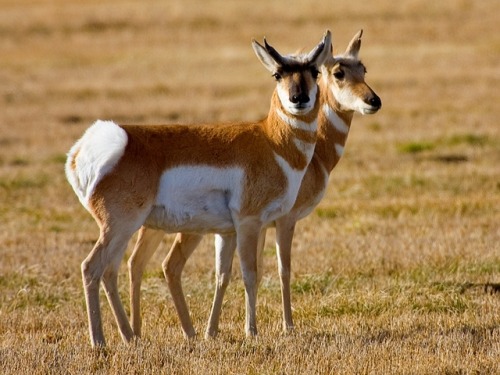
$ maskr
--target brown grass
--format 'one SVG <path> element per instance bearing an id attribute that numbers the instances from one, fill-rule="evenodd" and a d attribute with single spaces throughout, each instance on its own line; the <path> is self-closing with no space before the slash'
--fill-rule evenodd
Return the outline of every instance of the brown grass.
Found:
<path id="1" fill-rule="evenodd" d="M 90 373 L 115 374 L 133 373 L 344 374 L 483 374 L 500 372 L 500 183 L 499 86 L 500 40 L 497 1 L 322 1 L 311 2 L 263 1 L 123 1 L 45 2 L 2 0 L 0 4 L 0 360 L 1 374 Z M 154 123 L 259 119 L 267 113 L 273 82 L 251 51 L 250 39 L 265 37 L 281 51 L 292 52 L 300 47 L 311 48 L 330 27 L 337 51 L 342 49 L 359 28 L 365 29 L 361 54 L 369 71 L 367 79 L 383 100 L 383 108 L 377 116 L 356 116 L 343 160 L 333 174 L 328 194 L 315 212 L 299 224 L 294 242 L 293 275 L 293 302 L 296 333 L 282 336 L 280 297 L 272 233 L 267 238 L 264 280 L 259 292 L 258 311 L 260 334 L 257 340 L 245 340 L 243 289 L 238 271 L 229 289 L 223 312 L 219 339 L 185 342 L 159 267 L 173 236 L 169 235 L 148 268 L 143 291 L 144 339 L 132 345 L 121 344 L 107 302 L 102 298 L 108 349 L 99 353 L 90 349 L 79 267 L 99 234 L 95 223 L 79 204 L 63 175 L 64 154 L 92 121 L 104 117 L 126 123 Z M 213 284 L 213 240 L 208 235 L 186 267 L 184 281 L 196 328 L 203 332 L 211 301 Z M 119 278 L 124 301 L 128 296 L 125 267 Z"/>

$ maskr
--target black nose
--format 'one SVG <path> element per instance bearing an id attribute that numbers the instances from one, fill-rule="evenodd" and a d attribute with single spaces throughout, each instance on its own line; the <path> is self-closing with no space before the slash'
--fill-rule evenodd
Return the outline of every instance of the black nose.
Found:
<path id="1" fill-rule="evenodd" d="M 310 99 L 309 99 L 308 95 L 304 93 L 299 93 L 301 94 L 291 96 L 290 101 L 295 104 L 301 104 L 308 103 Z"/>
<path id="2" fill-rule="evenodd" d="M 369 104 L 372 105 L 374 107 L 380 108 L 382 104 L 381 101 L 381 99 L 376 95 L 371 98 L 370 97 Z"/>

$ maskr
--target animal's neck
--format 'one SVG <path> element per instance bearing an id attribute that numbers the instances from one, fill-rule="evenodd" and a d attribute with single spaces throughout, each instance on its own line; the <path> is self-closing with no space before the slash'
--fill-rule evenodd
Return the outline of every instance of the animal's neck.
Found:
<path id="1" fill-rule="evenodd" d="M 275 91 L 272 97 L 271 107 L 268 116 L 264 122 L 264 130 L 269 138 L 272 146 L 275 152 L 289 163 L 292 168 L 298 170 L 304 170 L 311 160 L 317 137 L 317 129 L 318 115 L 320 107 L 319 102 L 319 94 L 317 95 L 313 109 L 305 115 L 296 116 L 291 114 L 285 110 L 280 101 L 276 91 Z"/>
<path id="2" fill-rule="evenodd" d="M 328 172 L 332 171 L 339 161 L 342 155 L 350 128 L 351 123 L 354 112 L 341 110 L 341 107 L 326 84 L 322 81 L 320 84 L 321 100 L 321 107 L 318 116 L 318 137 L 315 152 L 315 156 L 323 165 Z"/>

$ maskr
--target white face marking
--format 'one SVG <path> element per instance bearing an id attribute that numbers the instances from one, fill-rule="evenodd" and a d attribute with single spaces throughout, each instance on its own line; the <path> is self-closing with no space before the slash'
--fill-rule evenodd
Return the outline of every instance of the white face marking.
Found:
<path id="1" fill-rule="evenodd" d="M 337 89 L 333 87 L 332 87 L 331 91 L 335 98 L 342 107 L 355 111 L 358 110 L 357 101 L 360 100 L 356 95 L 354 95 L 352 91 L 346 88 L 341 89 Z"/>
<path id="2" fill-rule="evenodd" d="M 128 141 L 127 133 L 116 124 L 110 121 L 103 121 L 99 120 L 89 127 L 82 137 L 71 149 L 68 154 L 68 158 L 65 166 L 66 176 L 83 206 L 89 210 L 89 201 L 95 188 L 101 179 L 113 169 L 123 155 Z M 73 158 L 76 166 L 76 170 L 72 169 Z"/>
<path id="3" fill-rule="evenodd" d="M 348 88 L 338 89 L 332 86 L 331 91 L 335 98 L 341 106 L 349 110 L 355 111 L 361 114 L 370 114 L 375 113 L 372 106 L 364 102 L 364 100 L 359 97 Z"/>
<path id="4" fill-rule="evenodd" d="M 218 228 L 225 230 L 234 227 L 230 211 L 239 211 L 241 207 L 244 178 L 244 169 L 237 167 L 221 168 L 206 166 L 182 166 L 167 170 L 161 177 L 159 188 L 155 203 L 156 212 L 153 211 L 154 217 L 149 218 L 150 225 L 168 229 L 169 227 L 188 228 L 192 229 L 201 228 L 205 231 L 214 230 Z"/>
<path id="5" fill-rule="evenodd" d="M 347 125 L 337 114 L 326 102 L 323 106 L 323 111 L 326 117 L 336 130 L 343 134 L 348 134 L 350 128 Z"/>
<path id="6" fill-rule="evenodd" d="M 357 99 L 355 103 L 355 107 L 358 112 L 364 115 L 368 114 L 372 114 L 376 112 L 371 105 L 368 104 L 363 101 L 362 99 L 358 98 Z"/>
<path id="7" fill-rule="evenodd" d="M 335 145 L 335 149 L 337 154 L 339 157 L 340 158 L 343 154 L 344 150 L 344 146 L 341 145 L 336 143 Z"/>
<path id="8" fill-rule="evenodd" d="M 298 103 L 292 103 L 289 99 L 289 95 L 288 90 L 284 89 L 281 84 L 278 84 L 277 89 L 278 96 L 285 110 L 294 115 L 302 115 L 306 114 L 311 111 L 315 104 L 316 97 L 318 88 L 316 83 L 308 93 L 310 100 L 308 103 L 301 104 L 299 108 Z"/>

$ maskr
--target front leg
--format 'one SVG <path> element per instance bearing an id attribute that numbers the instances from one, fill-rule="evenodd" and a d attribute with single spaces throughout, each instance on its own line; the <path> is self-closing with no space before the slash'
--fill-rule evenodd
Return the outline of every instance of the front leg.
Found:
<path id="1" fill-rule="evenodd" d="M 218 233 L 215 237 L 215 247 L 216 253 L 215 257 L 216 269 L 216 284 L 212 308 L 210 314 L 209 321 L 205 335 L 205 338 L 215 337 L 218 333 L 218 329 L 220 316 L 224 295 L 231 278 L 232 266 L 233 259 L 236 246 L 236 234 L 231 234 L 219 235 Z"/>
<path id="2" fill-rule="evenodd" d="M 260 233 L 262 229 L 262 223 L 258 218 L 247 219 L 237 225 L 237 245 L 245 291 L 246 311 L 246 315 L 245 330 L 247 337 L 257 336 L 256 313 L 257 283 L 257 250 Z"/>
<path id="3" fill-rule="evenodd" d="M 293 329 L 294 325 L 293 326 L 291 303 L 290 281 L 291 275 L 291 252 L 292 242 L 296 221 L 295 219 L 286 216 L 276 221 L 276 233 L 278 268 L 280 277 L 282 298 L 283 318 L 283 329 L 285 332 Z"/>

